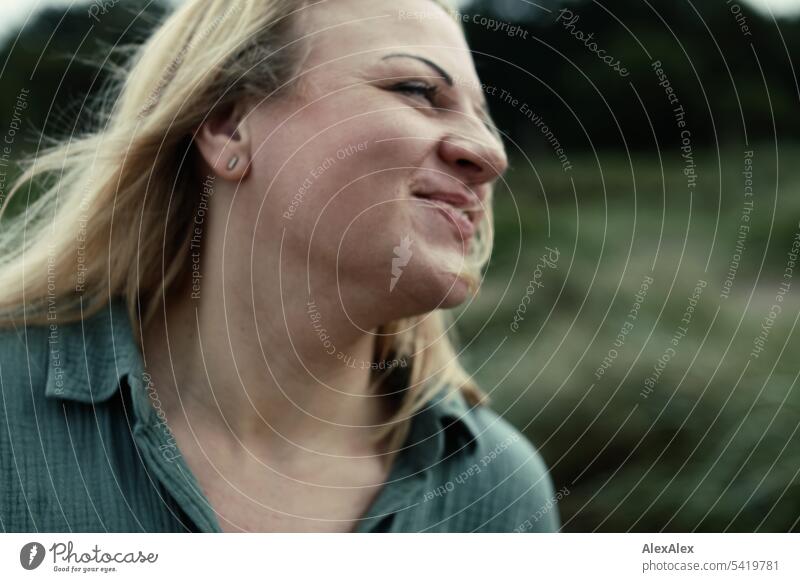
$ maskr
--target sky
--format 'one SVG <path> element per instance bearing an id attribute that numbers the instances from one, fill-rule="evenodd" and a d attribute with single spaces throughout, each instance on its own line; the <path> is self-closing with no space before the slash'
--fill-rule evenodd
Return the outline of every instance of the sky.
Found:
<path id="1" fill-rule="evenodd" d="M 45 6 L 57 6 L 66 7 L 72 5 L 82 5 L 88 7 L 93 4 L 101 5 L 101 0 L 52 0 L 2 0 L 3 6 L 3 17 L 0 21 L 0 45 L 14 37 L 20 26 L 24 24 L 32 13 Z M 800 14 L 800 0 L 732 0 L 748 4 L 769 14 L 770 10 L 775 16 Z M 470 0 L 460 0 L 459 4 L 468 4 Z"/>

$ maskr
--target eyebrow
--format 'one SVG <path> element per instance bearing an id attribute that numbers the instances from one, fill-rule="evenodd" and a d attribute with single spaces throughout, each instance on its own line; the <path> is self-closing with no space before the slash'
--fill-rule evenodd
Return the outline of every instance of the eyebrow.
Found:
<path id="1" fill-rule="evenodd" d="M 410 58 L 422 62 L 437 72 L 445 81 L 451 88 L 454 84 L 452 76 L 447 73 L 443 68 L 432 61 L 426 58 L 416 55 L 408 53 L 393 53 L 383 57 L 382 61 L 391 58 Z"/>

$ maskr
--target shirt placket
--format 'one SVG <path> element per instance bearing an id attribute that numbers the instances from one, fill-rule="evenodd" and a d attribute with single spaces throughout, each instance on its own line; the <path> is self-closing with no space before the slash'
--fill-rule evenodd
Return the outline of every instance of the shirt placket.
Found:
<path id="1" fill-rule="evenodd" d="M 365 518 L 361 522 L 356 532 L 363 533 L 374 531 L 383 520 L 393 516 L 389 532 L 424 530 L 427 512 L 421 507 L 424 503 L 424 494 L 432 485 L 432 467 L 438 462 L 443 445 L 443 439 L 438 421 L 433 411 L 427 410 L 420 413 L 413 420 L 411 430 L 404 449 L 398 454 L 386 484 Z"/>
<path id="2" fill-rule="evenodd" d="M 132 375 L 129 379 L 135 417 L 134 438 L 148 468 L 155 476 L 184 513 L 195 525 L 201 533 L 218 533 L 222 531 L 212 507 L 182 456 L 164 418 L 160 417 L 153 405 L 141 379 Z"/>

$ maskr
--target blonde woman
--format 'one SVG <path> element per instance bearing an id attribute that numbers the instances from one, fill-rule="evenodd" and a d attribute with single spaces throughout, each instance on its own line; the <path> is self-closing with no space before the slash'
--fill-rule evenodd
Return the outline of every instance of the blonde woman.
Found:
<path id="1" fill-rule="evenodd" d="M 23 196 L 31 183 L 46 183 L 51 190 L 3 229 L 0 289 L 3 329 L 1 341 L 0 520 L 5 531 L 322 531 L 555 531 L 559 525 L 549 473 L 530 443 L 482 403 L 482 394 L 457 360 L 444 311 L 470 300 L 491 247 L 491 190 L 508 165 L 501 141 L 490 123 L 465 37 L 446 6 L 434 0 L 267 0 L 261 1 L 185 0 L 133 57 L 100 129 L 37 157 L 18 183 L 14 195 Z"/>

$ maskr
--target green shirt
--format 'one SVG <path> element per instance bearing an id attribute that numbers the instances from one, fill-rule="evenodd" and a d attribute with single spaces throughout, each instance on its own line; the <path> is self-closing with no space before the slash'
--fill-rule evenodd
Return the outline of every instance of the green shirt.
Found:
<path id="1" fill-rule="evenodd" d="M 117 299 L 88 320 L 70 325 L 38 326 L 0 331 L 0 531 L 10 532 L 221 532 L 216 514 L 178 450 L 166 424 L 153 405 L 142 362 L 123 303 Z M 458 532 L 557 531 L 559 523 L 553 486 L 541 457 L 521 434 L 486 407 L 471 408 L 459 393 L 438 397 L 414 417 L 405 446 L 395 459 L 388 480 L 355 529 L 359 532 Z"/>

